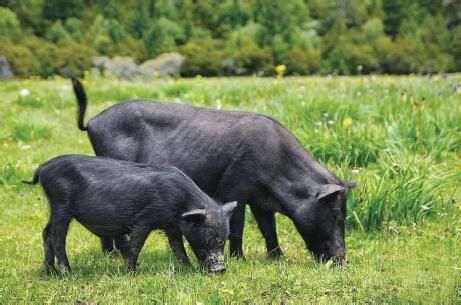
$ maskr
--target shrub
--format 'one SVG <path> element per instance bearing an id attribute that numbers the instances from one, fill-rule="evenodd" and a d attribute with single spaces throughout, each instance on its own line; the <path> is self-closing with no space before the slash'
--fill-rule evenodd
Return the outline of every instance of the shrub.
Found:
<path id="1" fill-rule="evenodd" d="M 39 66 L 38 69 L 38 74 L 42 77 L 49 77 L 59 73 L 59 69 L 63 61 L 55 55 L 58 53 L 58 48 L 53 44 L 40 39 L 35 36 L 30 36 L 25 38 L 21 42 L 22 44 L 32 51 L 33 55 L 35 56 Z"/>
<path id="2" fill-rule="evenodd" d="M 199 75 L 209 76 L 220 75 L 222 71 L 222 65 L 224 58 L 224 53 L 214 49 L 213 42 L 207 41 L 191 41 L 179 49 L 180 53 L 185 56 L 185 60 L 181 67 L 181 75 L 187 77 Z"/>
<path id="3" fill-rule="evenodd" d="M 245 44 L 240 48 L 235 56 L 235 64 L 238 70 L 236 71 L 241 71 L 241 73 L 246 75 L 254 73 L 261 74 L 269 74 L 273 73 L 273 62 L 271 54 L 268 50 L 261 48 L 255 43 L 251 41 L 247 41 L 249 42 Z"/>
<path id="4" fill-rule="evenodd" d="M 46 39 L 51 42 L 56 43 L 60 41 L 60 40 L 69 39 L 70 37 L 69 32 L 68 34 L 66 30 L 63 26 L 60 20 L 59 20 L 55 22 L 54 22 L 52 26 L 48 29 L 45 35 Z"/>
<path id="5" fill-rule="evenodd" d="M 296 48 L 290 51 L 286 57 L 283 62 L 286 64 L 287 68 L 289 74 L 302 75 L 311 74 L 319 71 L 320 64 L 321 54 L 319 50 L 314 49 L 310 50 L 303 50 Z"/>
<path id="6" fill-rule="evenodd" d="M 20 25 L 15 13 L 9 9 L 7 8 L 0 7 L 0 37 L 3 37 L 12 39 L 16 38 L 21 34 L 21 30 Z"/>
<path id="7" fill-rule="evenodd" d="M 70 39 L 59 41 L 56 56 L 59 63 L 59 73 L 61 74 L 69 72 L 75 75 L 81 75 L 83 71 L 88 70 L 91 66 L 91 59 L 96 53 L 93 49 L 88 46 L 81 43 L 78 43 Z"/>
<path id="8" fill-rule="evenodd" d="M 376 40 L 374 47 L 376 52 L 378 56 L 380 65 L 385 73 L 393 73 L 400 74 L 414 72 L 416 72 L 417 62 L 414 56 L 414 45 L 409 39 L 399 38 L 393 43 L 390 38 L 386 37 L 382 37 Z"/>
<path id="9" fill-rule="evenodd" d="M 39 63 L 30 50 L 26 47 L 21 45 L 17 45 L 12 42 L 8 39 L 0 39 L 0 54 L 4 55 L 7 59 L 11 66 L 15 75 L 20 77 L 24 77 L 32 75 L 37 75 L 39 68 Z"/>

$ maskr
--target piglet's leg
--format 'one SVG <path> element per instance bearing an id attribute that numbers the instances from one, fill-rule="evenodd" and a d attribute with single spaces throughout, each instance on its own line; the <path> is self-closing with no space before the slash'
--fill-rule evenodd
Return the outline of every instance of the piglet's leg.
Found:
<path id="1" fill-rule="evenodd" d="M 180 263 L 186 265 L 190 265 L 190 262 L 186 252 L 184 246 L 182 235 L 178 230 L 174 229 L 170 229 L 165 231 L 166 234 L 170 245 L 176 257 Z"/>
<path id="2" fill-rule="evenodd" d="M 55 257 L 55 253 L 52 244 L 52 235 L 51 237 L 52 229 L 51 224 L 49 221 L 47 225 L 45 228 L 42 233 L 43 240 L 44 246 L 44 252 L 45 256 L 44 265 L 47 272 L 51 272 L 55 271 L 54 264 Z"/>
<path id="3" fill-rule="evenodd" d="M 133 229 L 130 235 L 130 239 L 131 251 L 130 255 L 126 261 L 126 269 L 129 271 L 135 271 L 138 257 L 141 250 L 151 230 L 147 227 L 141 226 L 137 226 L 133 228 Z"/>
<path id="4" fill-rule="evenodd" d="M 66 219 L 62 218 L 56 221 L 53 221 L 52 226 L 52 236 L 53 246 L 60 271 L 63 273 L 67 273 L 71 271 L 67 256 L 65 247 L 66 241 L 66 237 L 69 224 L 71 219 L 70 218 Z"/>

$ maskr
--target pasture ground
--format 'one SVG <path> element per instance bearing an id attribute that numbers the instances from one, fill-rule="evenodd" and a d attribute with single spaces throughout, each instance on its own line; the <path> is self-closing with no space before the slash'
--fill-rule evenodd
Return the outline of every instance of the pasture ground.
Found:
<path id="1" fill-rule="evenodd" d="M 28 179 L 39 164 L 57 155 L 68 153 L 93 154 L 86 134 L 77 129 L 75 119 L 75 101 L 68 79 L 0 81 L 0 303 L 150 303 L 157 302 L 201 304 L 229 302 L 284 303 L 461 303 L 461 205 L 456 198 L 460 198 L 461 166 L 461 75 L 449 75 L 447 80 L 437 76 L 430 78 L 417 76 L 397 77 L 360 77 L 326 78 L 319 77 L 272 79 L 251 78 L 155 80 L 151 82 L 131 82 L 90 78 L 84 82 L 89 96 L 87 119 L 120 100 L 136 97 L 156 98 L 214 108 L 253 111 L 273 116 L 290 129 L 313 154 L 342 178 L 357 180 L 358 186 L 349 199 L 347 226 L 348 265 L 341 267 L 315 263 L 309 255 L 290 221 L 281 215 L 277 217 L 279 238 L 286 257 L 278 260 L 266 260 L 264 243 L 251 214 L 247 213 L 244 241 L 245 260 L 227 259 L 227 273 L 220 275 L 210 275 L 196 267 L 184 269 L 177 264 L 162 233 L 153 232 L 140 255 L 138 272 L 126 274 L 120 257 L 104 257 L 100 252 L 98 239 L 74 221 L 68 235 L 67 249 L 73 273 L 67 276 L 47 275 L 42 271 L 43 250 L 41 232 L 47 221 L 48 210 L 40 188 L 20 184 L 20 179 Z"/>

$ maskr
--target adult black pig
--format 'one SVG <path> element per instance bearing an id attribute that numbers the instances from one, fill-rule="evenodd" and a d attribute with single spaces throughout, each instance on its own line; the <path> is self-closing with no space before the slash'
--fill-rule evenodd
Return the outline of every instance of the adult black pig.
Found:
<path id="1" fill-rule="evenodd" d="M 47 270 L 53 271 L 55 257 L 62 272 L 70 272 L 70 266 L 66 255 L 65 244 L 68 226 L 73 218 L 98 236 L 114 239 L 124 258 L 127 270 L 135 270 L 139 253 L 149 233 L 154 229 L 161 229 L 165 231 L 175 254 L 180 262 L 188 264 L 189 261 L 182 242 L 182 234 L 188 240 L 199 261 L 205 264 L 211 272 L 224 271 L 224 245 L 229 233 L 229 217 L 237 202 L 232 202 L 221 206 L 199 189 L 193 181 L 177 168 L 170 166 L 157 166 L 99 157 L 79 155 L 65 155 L 51 159 L 36 170 L 32 181 L 23 181 L 30 184 L 40 182 L 48 198 L 50 209 L 50 219 L 43 232 L 45 255 L 44 263 Z M 127 234 L 131 239 L 126 239 Z"/>
<path id="2" fill-rule="evenodd" d="M 259 114 L 233 111 L 220 111 L 195 107 L 188 105 L 134 99 L 117 104 L 105 110 L 84 125 L 84 116 L 87 105 L 87 99 L 82 84 L 73 78 L 73 87 L 78 103 L 78 128 L 87 131 L 96 155 L 145 163 L 159 162 L 174 165 L 186 173 L 207 194 L 224 202 L 237 199 L 238 205 L 233 214 L 230 225 L 230 255 L 243 256 L 242 241 L 245 205 L 249 204 L 265 240 L 269 257 L 276 257 L 281 255 L 276 233 L 275 211 L 287 216 L 292 220 L 308 247 L 317 259 L 327 260 L 333 258 L 342 262 L 346 254 L 344 235 L 345 227 L 347 191 L 353 185 L 342 181 L 316 161 L 303 147 L 296 137 L 274 119 Z M 112 241 L 105 239 L 102 246 L 106 251 L 112 249 Z"/>

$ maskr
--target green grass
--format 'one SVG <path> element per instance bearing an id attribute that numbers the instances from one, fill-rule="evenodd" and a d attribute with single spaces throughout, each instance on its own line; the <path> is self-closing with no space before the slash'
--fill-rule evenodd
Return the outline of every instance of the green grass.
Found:
<path id="1" fill-rule="evenodd" d="M 70 276 L 47 275 L 42 272 L 43 249 L 41 243 L 41 232 L 46 223 L 48 211 L 40 188 L 23 185 L 18 181 L 29 178 L 39 164 L 59 154 L 70 153 L 93 154 L 86 134 L 77 130 L 75 119 L 75 100 L 69 82 L 63 79 L 0 82 L 0 255 L 0 303 L 74 303 L 78 301 L 109 303 L 144 303 L 153 302 L 186 303 L 240 302 L 275 303 L 461 303 L 461 203 L 452 204 L 453 197 L 460 198 L 461 166 L 461 92 L 451 90 L 451 83 L 461 83 L 461 75 L 450 75 L 449 79 L 417 77 L 289 78 L 279 80 L 251 78 L 158 80 L 132 83 L 108 79 L 91 79 L 85 84 L 89 98 L 88 118 L 122 99 L 134 97 L 149 97 L 215 108 L 254 111 L 273 116 L 290 129 L 313 154 L 342 178 L 359 182 L 348 201 L 347 242 L 349 265 L 339 268 L 315 263 L 304 248 L 303 242 L 288 219 L 278 215 L 278 231 L 285 258 L 274 261 L 266 260 L 263 240 L 249 212 L 244 237 L 245 261 L 227 258 L 227 272 L 222 275 L 211 275 L 194 267 L 185 269 L 178 265 L 167 245 L 166 238 L 158 231 L 152 234 L 142 252 L 136 274 L 125 274 L 122 259 L 102 256 L 97 239 L 76 222 L 71 225 L 67 248 L 73 272 Z M 28 89 L 31 95 L 20 97 L 20 89 Z"/>

